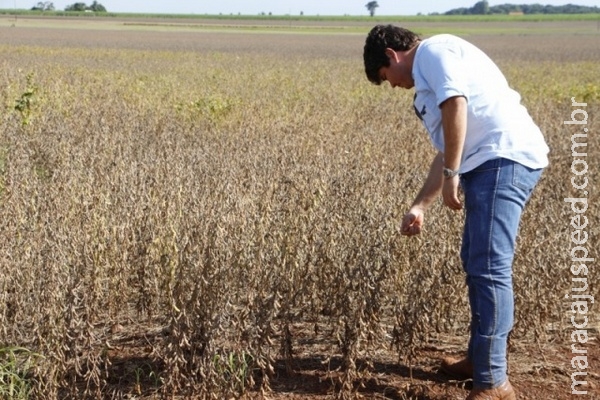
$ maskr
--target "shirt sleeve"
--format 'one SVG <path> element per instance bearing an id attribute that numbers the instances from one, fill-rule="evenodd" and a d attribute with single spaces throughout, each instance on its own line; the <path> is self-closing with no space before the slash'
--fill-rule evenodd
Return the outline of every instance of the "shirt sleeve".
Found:
<path id="1" fill-rule="evenodd" d="M 466 75 L 468 69 L 462 58 L 462 51 L 458 45 L 451 43 L 436 43 L 425 47 L 419 57 L 419 68 L 423 78 L 430 88 L 435 94 L 438 108 L 448 98 L 458 96 L 463 96 L 469 101 L 467 79 Z"/>

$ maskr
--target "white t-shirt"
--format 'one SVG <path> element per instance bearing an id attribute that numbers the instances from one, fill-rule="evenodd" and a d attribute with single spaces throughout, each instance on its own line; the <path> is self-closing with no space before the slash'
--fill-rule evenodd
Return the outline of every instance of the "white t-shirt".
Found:
<path id="1" fill-rule="evenodd" d="M 415 55 L 412 74 L 415 84 L 415 96 L 414 103 L 415 111 L 422 120 L 434 146 L 440 151 L 444 152 L 444 142 L 440 104 L 450 97 L 463 96 L 467 99 L 467 129 L 461 164 L 459 172 L 464 173 L 470 171 L 484 162 L 496 158 L 506 158 L 535 169 L 547 166 L 549 149 L 540 130 L 522 104 L 520 94 L 510 88 L 504 76 L 492 60 L 475 46 L 462 39 L 452 35 L 442 34 L 423 40 L 419 45 Z"/>

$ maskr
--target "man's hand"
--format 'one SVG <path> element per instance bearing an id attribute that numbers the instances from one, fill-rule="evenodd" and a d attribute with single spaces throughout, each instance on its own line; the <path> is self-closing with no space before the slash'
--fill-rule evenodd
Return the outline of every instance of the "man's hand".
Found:
<path id="1" fill-rule="evenodd" d="M 411 236 L 419 234 L 423 225 L 424 218 L 424 214 L 423 210 L 417 207 L 412 207 L 404 216 L 402 222 L 400 231 L 402 235 Z"/>
<path id="2" fill-rule="evenodd" d="M 445 178 L 444 181 L 442 191 L 443 203 L 448 207 L 454 210 L 458 210 L 462 209 L 462 204 L 458 196 L 459 186 L 459 176 L 455 176 L 451 178 Z"/>

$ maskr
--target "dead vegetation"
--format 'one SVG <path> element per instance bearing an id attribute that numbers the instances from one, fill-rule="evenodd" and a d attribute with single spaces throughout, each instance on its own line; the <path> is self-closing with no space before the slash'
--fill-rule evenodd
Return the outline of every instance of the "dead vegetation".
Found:
<path id="1" fill-rule="evenodd" d="M 377 398 L 448 398 L 427 390 L 436 379 L 423 359 L 433 351 L 460 351 L 468 325 L 467 299 L 459 259 L 461 216 L 436 205 L 429 214 L 425 234 L 411 240 L 398 236 L 397 223 L 423 180 L 433 150 L 410 108 L 410 94 L 371 86 L 362 74 L 359 39 L 340 37 L 341 50 L 330 37 L 311 49 L 303 37 L 276 38 L 277 43 L 292 43 L 278 51 L 258 35 L 247 51 L 213 51 L 214 45 L 227 49 L 231 34 L 221 42 L 211 33 L 207 51 L 139 49 L 150 44 L 121 32 L 124 48 L 96 47 L 92 49 L 38 46 L 32 43 L 0 44 L 1 113 L 0 126 L 0 349 L 20 348 L 24 351 L 0 353 L 0 365 L 27 386 L 21 398 L 210 398 L 330 396 L 346 400 L 361 395 Z M 597 64 L 569 59 L 568 53 L 552 63 L 512 59 L 509 53 L 498 53 L 499 62 L 522 94 L 552 147 L 551 162 L 524 217 L 515 266 L 516 326 L 511 340 L 520 354 L 537 348 L 538 367 L 559 390 L 568 390 L 570 330 L 565 295 L 570 291 L 569 211 L 562 198 L 570 196 L 570 132 L 561 122 L 570 117 L 570 96 L 588 96 L 591 128 L 598 110 Z M 590 182 L 597 182 L 598 139 L 589 134 Z M 590 207 L 590 242 L 598 236 L 598 207 Z M 412 378 L 398 386 L 385 380 L 389 373 Z M 600 299 L 596 280 L 590 277 L 589 293 Z M 309 392 L 297 383 L 287 384 L 300 377 L 308 382 Z M 563 364 L 552 353 L 556 348 L 564 350 Z M 588 201 L 594 205 L 598 198 L 594 189 Z M 206 35 L 185 38 L 202 43 Z M 19 112 L 15 103 L 29 97 Z"/>

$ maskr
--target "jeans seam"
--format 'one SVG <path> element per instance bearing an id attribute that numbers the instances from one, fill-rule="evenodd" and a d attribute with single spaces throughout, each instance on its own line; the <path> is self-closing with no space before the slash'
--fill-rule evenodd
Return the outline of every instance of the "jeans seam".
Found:
<path id="1" fill-rule="evenodd" d="M 508 250 L 505 245 L 515 245 L 522 212 L 535 183 L 539 178 L 540 172 L 516 166 L 511 161 L 496 163 L 498 169 L 482 171 L 482 175 L 468 173 L 461 176 L 461 183 L 464 187 L 465 197 L 465 207 L 471 218 L 465 220 L 465 233 L 472 236 L 474 232 L 486 231 L 483 237 L 475 235 L 476 241 L 469 243 L 464 253 L 464 268 L 467 274 L 467 284 L 471 291 L 472 287 L 484 289 L 470 300 L 472 311 L 471 322 L 479 321 L 473 311 L 485 311 L 484 324 L 476 327 L 477 331 L 471 331 L 471 337 L 469 341 L 469 355 L 475 362 L 473 386 L 478 388 L 491 389 L 505 382 L 507 375 L 506 343 L 500 340 L 512 329 L 514 314 L 514 310 L 508 312 L 508 304 L 503 301 L 512 301 L 508 296 L 514 297 L 512 282 L 507 274 L 511 274 L 513 259 L 507 260 Z M 504 236 L 505 223 L 510 225 L 511 236 Z M 477 298 L 486 299 L 484 308 L 477 306 Z M 532 187 L 526 192 L 518 186 L 524 183 Z M 471 228 L 467 232 L 469 225 L 466 221 L 475 221 Z M 477 277 L 470 282 L 470 274 Z M 473 259 L 468 257 L 474 250 Z M 513 232 L 515 222 L 517 231 Z M 467 207 L 468 200 L 472 208 Z M 496 237 L 501 232 L 501 237 Z"/>
<path id="2" fill-rule="evenodd" d="M 491 207 L 492 211 L 490 215 L 489 226 L 488 247 L 487 252 L 487 271 L 489 280 L 490 280 L 492 292 L 494 298 L 493 321 L 493 329 L 491 333 L 493 336 L 496 331 L 498 322 L 497 319 L 497 303 L 495 283 L 491 273 L 491 255 L 493 238 L 494 222 L 496 211 L 495 205 L 497 198 L 497 194 L 502 168 L 502 164 L 496 172 L 493 194 L 493 199 Z M 492 369 L 492 352 L 493 340 L 488 343 L 490 347 L 488 350 L 488 361 L 489 373 L 491 381 L 491 386 L 494 387 L 495 381 Z"/>

